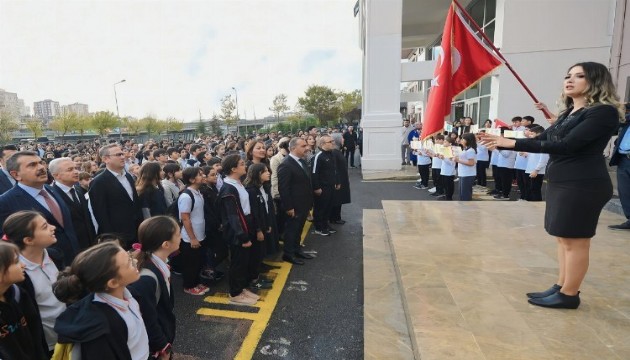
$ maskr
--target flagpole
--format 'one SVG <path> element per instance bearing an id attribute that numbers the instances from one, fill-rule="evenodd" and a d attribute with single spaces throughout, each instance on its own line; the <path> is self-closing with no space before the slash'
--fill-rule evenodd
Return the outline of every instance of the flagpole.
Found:
<path id="1" fill-rule="evenodd" d="M 540 102 L 512 67 L 511 65 L 499 50 L 493 43 L 486 35 L 476 22 L 460 4 L 457 0 L 452 0 L 455 5 L 460 9 L 462 13 L 470 23 L 481 35 L 486 42 L 501 59 L 510 71 L 535 103 L 539 103 Z M 542 110 L 546 119 L 551 119 L 553 116 L 547 109 L 543 108 Z"/>

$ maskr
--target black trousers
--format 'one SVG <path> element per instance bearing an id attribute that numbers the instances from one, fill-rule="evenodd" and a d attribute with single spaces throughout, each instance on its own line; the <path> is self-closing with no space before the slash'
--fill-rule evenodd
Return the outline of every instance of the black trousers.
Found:
<path id="1" fill-rule="evenodd" d="M 284 228 L 285 228 L 285 224 L 287 217 L 286 212 L 282 211 L 281 199 L 279 198 L 275 198 L 274 203 L 276 211 L 276 220 L 277 230 L 280 237 L 283 238 Z"/>
<path id="2" fill-rule="evenodd" d="M 430 170 L 430 164 L 426 164 L 428 165 L 417 165 L 421 180 L 421 185 L 428 187 Z"/>
<path id="3" fill-rule="evenodd" d="M 296 212 L 295 217 L 286 217 L 286 221 L 284 229 L 284 254 L 289 256 L 293 256 L 299 251 L 302 231 L 307 217 L 308 212 L 300 213 Z"/>
<path id="4" fill-rule="evenodd" d="M 489 165 L 489 161 L 480 161 L 478 160 L 476 164 L 476 177 L 477 185 L 485 187 L 487 186 L 487 180 L 486 169 L 487 169 Z"/>
<path id="5" fill-rule="evenodd" d="M 539 174 L 534 178 L 528 178 L 530 179 L 529 186 L 529 196 L 528 201 L 542 201 L 542 189 L 544 177 L 544 174 Z"/>
<path id="6" fill-rule="evenodd" d="M 523 200 L 527 200 L 527 191 L 528 193 L 527 184 L 527 179 L 530 175 L 525 174 L 525 170 L 518 169 L 514 169 L 514 173 L 516 174 L 516 185 L 518 185 L 518 191 L 520 191 L 522 195 L 518 198 Z"/>
<path id="7" fill-rule="evenodd" d="M 351 167 L 354 167 L 355 148 L 354 147 L 352 148 L 347 148 L 344 153 L 344 155 L 346 158 L 348 165 L 349 163 Z"/>
<path id="8" fill-rule="evenodd" d="M 511 191 L 512 183 L 514 176 L 514 169 L 510 168 L 498 167 L 500 179 L 502 195 L 504 197 L 509 197 Z"/>
<path id="9" fill-rule="evenodd" d="M 492 165 L 492 174 L 495 186 L 495 191 L 502 193 L 502 184 L 500 174 L 501 176 L 498 166 L 494 165 Z"/>
<path id="10" fill-rule="evenodd" d="M 451 200 L 453 199 L 454 187 L 454 176 L 447 176 L 441 175 L 442 180 L 444 189 L 444 193 L 447 200 Z"/>
<path id="11" fill-rule="evenodd" d="M 245 248 L 240 245 L 230 245 L 230 264 L 228 274 L 230 296 L 237 296 L 248 286 L 248 273 L 250 253 L 250 248 Z"/>
<path id="12" fill-rule="evenodd" d="M 440 173 L 441 169 L 435 169 L 435 167 L 432 171 L 433 184 L 436 189 L 436 193 L 440 195 L 444 194 L 443 182 Z"/>
<path id="13" fill-rule="evenodd" d="M 179 266 L 182 272 L 183 286 L 186 289 L 192 288 L 200 284 L 200 280 L 199 276 L 202 266 L 204 254 L 205 254 L 207 250 L 206 241 L 201 241 L 201 247 L 199 248 L 193 249 L 189 243 L 181 241 L 179 249 L 181 253 L 178 255 L 179 261 Z"/>
<path id="14" fill-rule="evenodd" d="M 250 251 L 248 265 L 248 280 L 251 281 L 257 279 L 259 275 L 260 270 L 260 266 L 263 261 L 265 254 L 265 241 L 257 241 L 254 235 L 252 241 L 251 239 L 252 245 L 250 248 Z"/>
<path id="15" fill-rule="evenodd" d="M 334 187 L 328 186 L 322 186 L 321 189 L 322 191 L 320 195 L 314 195 L 314 221 L 315 229 L 321 231 L 328 229 L 329 227 L 328 219 L 329 219 L 332 208 L 332 203 L 334 192 Z"/>
<path id="16" fill-rule="evenodd" d="M 337 221 L 341 220 L 341 211 L 342 205 L 334 205 L 336 206 L 332 206 L 329 218 L 329 221 L 334 222 L 332 221 Z"/>

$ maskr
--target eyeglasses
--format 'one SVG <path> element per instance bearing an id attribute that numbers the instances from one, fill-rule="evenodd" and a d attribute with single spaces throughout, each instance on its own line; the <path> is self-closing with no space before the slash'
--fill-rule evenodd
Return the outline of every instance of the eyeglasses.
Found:
<path id="1" fill-rule="evenodd" d="M 111 157 L 113 156 L 118 157 L 124 156 L 124 153 L 120 152 L 121 153 L 111 154 L 106 155 Z"/>
<path id="2" fill-rule="evenodd" d="M 131 267 L 137 268 L 138 263 L 138 259 L 136 259 L 132 252 L 128 252 L 129 260 L 128 266 Z"/>

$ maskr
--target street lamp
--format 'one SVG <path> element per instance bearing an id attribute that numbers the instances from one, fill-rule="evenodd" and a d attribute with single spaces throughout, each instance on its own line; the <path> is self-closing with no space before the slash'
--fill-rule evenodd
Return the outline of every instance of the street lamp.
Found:
<path id="1" fill-rule="evenodd" d="M 238 131 L 238 123 L 240 120 L 238 104 L 238 96 L 237 89 L 234 87 L 232 87 L 235 93 L 236 110 L 237 122 L 237 133 Z"/>
<path id="2" fill-rule="evenodd" d="M 122 80 L 114 84 L 113 83 L 115 98 L 116 108 L 118 120 L 120 121 L 119 109 L 118 106 L 116 89 L 116 85 L 120 84 L 127 81 L 124 79 L 122 79 Z M 121 125 L 123 124 L 119 124 L 119 137 L 122 144 L 122 129 Z"/>

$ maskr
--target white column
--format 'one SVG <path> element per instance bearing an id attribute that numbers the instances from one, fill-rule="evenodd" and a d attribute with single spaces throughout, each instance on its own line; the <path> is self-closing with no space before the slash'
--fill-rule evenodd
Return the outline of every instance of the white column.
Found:
<path id="1" fill-rule="evenodd" d="M 365 0 L 363 12 L 365 24 L 365 44 L 363 56 L 363 94 L 361 126 L 363 130 L 363 155 L 361 163 L 363 172 L 389 171 L 401 169 L 401 147 L 400 130 L 402 126 L 402 118 L 400 114 L 401 50 L 402 12 L 402 0 Z"/>

